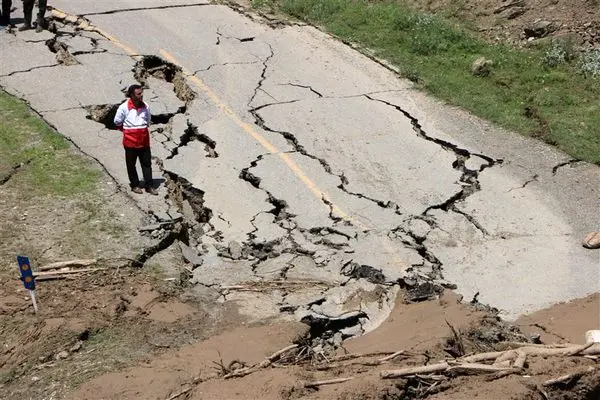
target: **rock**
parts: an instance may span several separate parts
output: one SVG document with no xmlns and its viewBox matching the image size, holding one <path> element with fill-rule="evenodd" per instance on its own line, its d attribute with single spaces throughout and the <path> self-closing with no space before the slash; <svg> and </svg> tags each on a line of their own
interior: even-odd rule
<svg viewBox="0 0 600 400">
<path fill-rule="evenodd" d="M 157 218 L 159 222 L 163 222 L 172 221 L 172 219 L 170 215 L 166 212 L 162 211 L 156 211 L 155 213 L 154 211 L 154 216 Z"/>
<path fill-rule="evenodd" d="M 77 341 L 70 349 L 69 351 L 72 353 L 74 352 L 78 352 L 82 347 L 82 341 Z"/>
<path fill-rule="evenodd" d="M 343 334 L 339 331 L 333 335 L 333 345 L 337 347 L 341 346 L 343 342 Z"/>
<path fill-rule="evenodd" d="M 493 64 L 493 61 L 485 58 L 486 57 L 480 57 L 475 60 L 471 67 L 471 71 L 474 76 L 480 76 L 484 77 L 489 76 L 491 72 L 491 68 Z"/>
<path fill-rule="evenodd" d="M 583 247 L 590 249 L 595 249 L 600 248 L 600 232 L 592 232 L 588 234 L 587 234 L 582 243 Z"/>
<path fill-rule="evenodd" d="M 514 19 L 524 14 L 527 10 L 527 8 L 525 7 L 517 7 L 515 8 L 510 10 L 510 11 L 507 16 L 507 19 L 512 20 L 510 19 Z"/>
<path fill-rule="evenodd" d="M 57 359 L 55 360 L 60 360 L 65 359 L 69 357 L 69 352 L 67 351 L 61 351 L 60 353 L 56 354 L 55 358 Z"/>
<path fill-rule="evenodd" d="M 161 228 L 161 224 L 150 224 L 152 225 L 148 225 L 138 228 L 139 233 L 140 232 L 149 232 L 160 229 Z"/>
<path fill-rule="evenodd" d="M 342 333 L 342 334 L 344 338 L 355 337 L 360 335 L 364 332 L 361 325 L 356 325 L 354 326 L 342 329 L 338 332 Z"/>
<path fill-rule="evenodd" d="M 527 38 L 528 37 L 540 38 L 546 36 L 555 30 L 554 24 L 552 22 L 545 20 L 541 20 L 535 22 L 528 26 L 524 27 L 524 32 Z"/>
<path fill-rule="evenodd" d="M 493 13 L 495 14 L 499 14 L 505 11 L 515 7 L 519 8 L 523 8 L 527 5 L 525 0 L 512 0 L 512 1 L 506 4 L 504 4 L 494 9 Z"/>
<path fill-rule="evenodd" d="M 230 241 L 228 247 L 231 258 L 235 260 L 239 260 L 242 256 L 242 247 L 239 242 L 234 241 Z"/>
<path fill-rule="evenodd" d="M 182 257 L 183 255 L 184 259 L 190 263 L 195 267 L 201 266 L 203 263 L 203 258 L 197 254 L 197 252 L 193 249 L 185 244 L 179 241 L 179 245 L 182 252 Z"/>
<path fill-rule="evenodd" d="M 414 218 L 409 221 L 408 226 L 409 231 L 416 237 L 420 239 L 424 239 L 427 235 L 431 229 L 430 225 L 425 221 L 418 218 Z"/>
</svg>

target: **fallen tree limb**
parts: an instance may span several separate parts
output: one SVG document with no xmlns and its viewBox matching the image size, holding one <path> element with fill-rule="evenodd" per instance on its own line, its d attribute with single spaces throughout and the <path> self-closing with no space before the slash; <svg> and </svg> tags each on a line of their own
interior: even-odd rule
<svg viewBox="0 0 600 400">
<path fill-rule="evenodd" d="M 512 362 L 513 361 L 517 358 L 519 354 L 516 350 L 509 350 L 498 356 L 494 361 L 494 365 L 498 365 L 506 361 Z"/>
<path fill-rule="evenodd" d="M 505 351 L 499 351 L 497 352 L 489 352 L 477 354 L 472 355 L 460 358 L 461 361 L 468 362 L 476 362 L 485 361 L 489 360 L 496 359 L 506 353 Z"/>
<path fill-rule="evenodd" d="M 566 354 L 568 356 L 573 356 L 578 354 L 590 348 L 596 343 L 593 342 L 591 342 L 573 349 Z"/>
<path fill-rule="evenodd" d="M 518 351 L 517 349 L 517 356 L 513 364 L 514 367 L 520 369 L 524 368 L 525 363 L 527 358 L 527 353 L 519 349 Z"/>
<path fill-rule="evenodd" d="M 595 371 L 595 367 L 588 367 L 587 369 L 579 371 L 548 380 L 542 383 L 542 386 L 551 386 L 559 384 L 567 384 L 573 380 L 578 379 L 587 374 L 591 373 Z"/>
<path fill-rule="evenodd" d="M 308 382 L 304 384 L 304 387 L 308 388 L 313 387 L 317 387 L 321 386 L 326 385 L 341 383 L 354 379 L 354 377 L 349 377 L 345 378 L 338 378 L 327 380 L 316 381 L 312 382 Z"/>
<path fill-rule="evenodd" d="M 345 354 L 337 356 L 332 357 L 331 356 L 330 361 L 344 361 L 357 358 L 362 358 L 379 356 L 384 355 L 392 355 L 396 353 L 386 352 L 373 352 L 375 353 L 371 353 L 359 354 L 361 353 L 353 354 Z"/>
<path fill-rule="evenodd" d="M 477 354 L 451 361 L 445 361 L 431 365 L 405 368 L 397 370 L 387 370 L 380 373 L 381 378 L 385 379 L 439 372 L 457 371 L 466 373 L 473 372 L 495 373 L 494 379 L 523 371 L 528 356 L 563 356 L 567 357 L 578 356 L 587 356 L 600 354 L 600 343 L 591 343 L 584 345 L 571 345 L 568 347 L 554 347 L 526 346 L 520 347 L 516 350 L 508 350 L 504 352 L 492 352 Z M 473 361 L 483 361 L 495 359 L 494 365 L 478 363 Z M 506 362 L 509 362 L 514 359 L 512 366 L 506 366 Z"/>
<path fill-rule="evenodd" d="M 48 276 L 58 276 L 74 274 L 87 272 L 91 272 L 102 271 L 107 270 L 107 268 L 82 268 L 84 269 L 79 269 L 62 271 L 58 271 L 36 272 L 32 273 L 35 277 Z"/>
<path fill-rule="evenodd" d="M 504 367 L 485 364 L 477 363 L 468 363 L 450 362 L 448 367 L 445 371 L 451 371 L 474 372 L 498 372 L 512 370 L 512 367 Z"/>
<path fill-rule="evenodd" d="M 378 363 L 383 363 L 393 359 L 398 356 L 404 354 L 405 352 L 404 350 L 400 350 L 388 356 L 378 359 Z"/>
<path fill-rule="evenodd" d="M 266 368 L 270 366 L 273 362 L 281 357 L 281 355 L 290 350 L 297 348 L 298 346 L 297 344 L 293 344 L 279 350 L 264 359 L 260 362 L 249 367 L 246 367 L 235 370 L 223 376 L 224 379 L 227 379 L 237 377 L 242 377 L 250 374 L 260 369 Z"/>
<path fill-rule="evenodd" d="M 67 267 L 80 267 L 92 265 L 99 261 L 96 259 L 77 259 L 73 260 L 56 262 L 41 266 L 36 269 L 39 271 L 43 271 L 62 268 Z"/>
<path fill-rule="evenodd" d="M 174 394 L 167 398 L 166 400 L 173 400 L 191 391 L 192 387 L 181 390 L 181 391 Z"/>
<path fill-rule="evenodd" d="M 401 377 L 413 375 L 423 374 L 446 371 L 450 365 L 445 361 L 437 364 L 415 367 L 411 367 L 395 370 L 388 370 L 380 372 L 380 377 L 384 379 L 398 378 Z"/>
<path fill-rule="evenodd" d="M 514 349 L 522 347 L 528 347 L 551 348 L 560 348 L 571 347 L 575 345 L 569 343 L 549 344 L 550 345 L 544 344 L 538 344 L 523 342 L 504 342 L 503 344 L 507 345 L 512 348 Z"/>
</svg>

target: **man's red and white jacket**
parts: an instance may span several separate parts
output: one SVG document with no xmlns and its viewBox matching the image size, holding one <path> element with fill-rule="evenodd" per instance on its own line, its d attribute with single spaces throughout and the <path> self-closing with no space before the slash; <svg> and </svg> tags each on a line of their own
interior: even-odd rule
<svg viewBox="0 0 600 400">
<path fill-rule="evenodd" d="M 145 102 L 141 108 L 136 108 L 132 100 L 129 99 L 118 107 L 114 120 L 115 125 L 123 132 L 123 146 L 129 148 L 145 148 L 150 147 L 149 125 L 151 116 L 150 110 Z"/>
</svg>

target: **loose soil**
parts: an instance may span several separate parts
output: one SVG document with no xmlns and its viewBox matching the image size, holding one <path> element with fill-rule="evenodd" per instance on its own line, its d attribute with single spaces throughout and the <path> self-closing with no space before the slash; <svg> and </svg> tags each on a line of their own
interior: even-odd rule
<svg viewBox="0 0 600 400">
<path fill-rule="evenodd" d="M 600 368 L 595 360 L 582 357 L 529 357 L 525 373 L 491 380 L 483 376 L 456 376 L 441 380 L 424 377 L 383 381 L 378 375 L 381 370 L 428 364 L 463 353 L 478 353 L 502 348 L 506 342 L 538 339 L 542 343 L 584 343 L 584 331 L 600 328 L 600 294 L 548 308 L 507 325 L 480 304 L 465 304 L 449 291 L 438 299 L 406 304 L 400 294 L 395 310 L 378 329 L 358 338 L 345 341 L 337 354 L 313 354 L 299 362 L 287 359 L 240 378 L 224 379 L 235 367 L 254 364 L 294 342 L 302 348 L 309 328 L 302 323 L 278 321 L 248 324 L 232 305 L 225 305 L 207 288 L 189 287 L 179 275 L 185 271 L 179 255 L 172 251 L 162 252 L 150 259 L 141 270 L 127 262 L 152 241 L 137 230 L 146 220 L 129 195 L 120 191 L 108 176 L 104 176 L 96 192 L 76 199 L 46 198 L 24 199 L 14 179 L 0 186 L 0 339 L 0 398 L 7 399 L 298 399 L 475 399 L 600 399 Z M 551 20 L 557 28 L 550 35 L 576 33 L 582 45 L 597 46 L 600 10 L 597 1 L 526 1 L 524 13 L 510 18 L 506 12 L 493 13 L 508 1 L 439 1 L 414 1 L 420 9 L 449 14 L 472 23 L 486 38 L 518 44 L 527 43 L 522 27 L 539 19 Z M 66 279 L 40 281 L 37 290 L 40 313 L 33 315 L 30 299 L 18 278 L 15 255 L 29 254 L 35 267 L 51 262 L 80 258 L 98 258 L 105 270 L 74 275 Z M 541 387 L 543 381 L 591 368 L 596 370 L 558 386 Z M 304 383 L 343 377 L 354 377 L 345 383 L 310 388 Z M 381 356 L 404 349 L 405 353 L 385 364 L 373 365 Z M 349 353 L 365 355 L 341 363 L 331 358 Z"/>
<path fill-rule="evenodd" d="M 521 46 L 525 45 L 531 41 L 530 37 L 525 33 L 525 29 L 540 21 L 546 21 L 551 23 L 551 27 L 544 36 L 551 37 L 572 36 L 575 45 L 579 45 L 585 48 L 600 48 L 600 3 L 595 0 L 468 0 L 461 1 L 453 0 L 408 0 L 407 2 L 416 8 L 426 12 L 439 13 L 467 24 L 479 32 L 481 36 L 491 41 Z"/>
</svg>

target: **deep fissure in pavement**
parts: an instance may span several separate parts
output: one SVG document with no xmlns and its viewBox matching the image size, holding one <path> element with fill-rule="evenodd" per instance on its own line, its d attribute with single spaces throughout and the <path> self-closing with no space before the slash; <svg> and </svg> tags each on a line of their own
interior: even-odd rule
<svg viewBox="0 0 600 400">
<path fill-rule="evenodd" d="M 76 65 L 80 64 L 76 59 L 70 52 L 67 44 L 57 39 L 56 35 L 55 38 L 48 39 L 45 43 L 48 48 L 52 53 L 56 54 L 56 58 L 59 64 L 67 66 Z"/>
<path fill-rule="evenodd" d="M 157 56 L 151 55 L 146 55 L 137 61 L 133 69 L 134 77 L 141 85 L 146 86 L 148 77 L 153 77 L 173 84 L 174 92 L 178 99 L 187 104 L 195 99 L 195 94 L 187 83 L 181 68 Z"/>
<path fill-rule="evenodd" d="M 171 154 L 166 159 L 171 159 L 178 155 L 181 147 L 187 146 L 190 142 L 194 141 L 198 141 L 204 143 L 205 147 L 206 157 L 213 158 L 217 158 L 219 155 L 215 149 L 216 147 L 216 142 L 207 135 L 199 132 L 198 127 L 189 122 L 189 119 L 187 122 L 187 127 L 182 134 L 179 139 L 179 145 L 171 150 Z"/>
<path fill-rule="evenodd" d="M 441 139 L 429 136 L 423 129 L 418 119 L 399 106 L 385 100 L 377 99 L 365 94 L 367 99 L 385 104 L 402 113 L 405 117 L 409 119 L 417 136 L 434 143 L 446 150 L 454 153 L 456 158 L 451 167 L 462 173 L 459 180 L 463 185 L 461 190 L 442 203 L 428 207 L 421 215 L 427 215 L 429 211 L 437 209 L 445 211 L 452 211 L 462 215 L 479 230 L 485 235 L 489 235 L 484 227 L 471 216 L 456 207 L 457 203 L 462 201 L 481 189 L 478 178 L 479 174 L 486 169 L 503 163 L 503 159 L 494 159 L 482 154 L 472 153 L 465 149 L 461 148 L 454 144 Z M 473 156 L 478 157 L 486 161 L 476 170 L 469 169 L 466 165 L 466 161 Z"/>
</svg>

